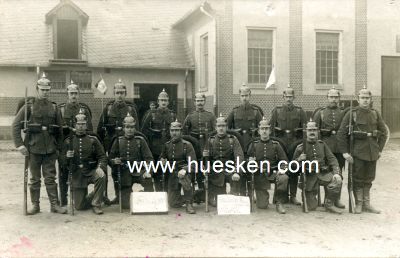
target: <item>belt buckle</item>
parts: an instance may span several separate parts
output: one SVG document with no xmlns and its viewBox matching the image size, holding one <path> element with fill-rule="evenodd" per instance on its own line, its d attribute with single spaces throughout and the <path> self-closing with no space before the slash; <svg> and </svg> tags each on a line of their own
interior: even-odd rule
<svg viewBox="0 0 400 258">
<path fill-rule="evenodd" d="M 334 135 L 336 135 L 336 131 L 334 130 L 332 130 L 331 134 Z"/>
<path fill-rule="evenodd" d="M 285 130 L 286 135 L 287 134 L 290 134 L 292 132 L 289 130 Z"/>
<path fill-rule="evenodd" d="M 46 126 L 42 126 L 42 131 L 47 131 L 47 127 Z"/>
<path fill-rule="evenodd" d="M 199 134 L 199 138 L 203 138 L 204 137 L 203 134 Z"/>
<path fill-rule="evenodd" d="M 372 135 L 372 133 L 367 133 L 367 137 L 371 137 Z"/>
<path fill-rule="evenodd" d="M 81 164 L 80 163 L 79 168 L 83 168 L 83 164 Z"/>
<path fill-rule="evenodd" d="M 242 133 L 245 134 L 247 133 L 247 130 L 243 130 Z"/>
</svg>

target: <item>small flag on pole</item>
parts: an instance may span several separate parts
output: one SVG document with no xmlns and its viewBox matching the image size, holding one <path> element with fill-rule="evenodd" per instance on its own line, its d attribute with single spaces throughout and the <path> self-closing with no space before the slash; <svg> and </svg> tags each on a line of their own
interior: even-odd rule
<svg viewBox="0 0 400 258">
<path fill-rule="evenodd" d="M 107 87 L 103 78 L 102 79 L 102 75 L 101 78 L 95 85 L 95 86 L 100 93 L 105 94 L 106 90 L 107 92 Z"/>
<path fill-rule="evenodd" d="M 274 86 L 276 82 L 275 69 L 274 65 L 273 64 L 272 68 L 268 81 L 267 81 L 265 89 L 267 89 L 271 87 L 273 84 Z"/>
</svg>

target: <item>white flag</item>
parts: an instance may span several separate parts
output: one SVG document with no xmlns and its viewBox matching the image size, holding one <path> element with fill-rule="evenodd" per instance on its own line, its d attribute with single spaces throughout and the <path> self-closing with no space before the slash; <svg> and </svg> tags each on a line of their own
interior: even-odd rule
<svg viewBox="0 0 400 258">
<path fill-rule="evenodd" d="M 273 66 L 268 80 L 266 84 L 265 90 L 266 89 L 267 89 L 271 87 L 273 85 L 275 85 L 276 81 L 275 71 L 275 67 Z"/>
<path fill-rule="evenodd" d="M 100 93 L 105 94 L 106 90 L 107 92 L 107 87 L 102 77 L 96 84 L 95 86 Z"/>
</svg>

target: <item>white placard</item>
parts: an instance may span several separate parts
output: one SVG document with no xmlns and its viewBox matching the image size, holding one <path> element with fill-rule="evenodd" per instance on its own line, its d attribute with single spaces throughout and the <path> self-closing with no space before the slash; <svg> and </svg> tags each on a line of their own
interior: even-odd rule
<svg viewBox="0 0 400 258">
<path fill-rule="evenodd" d="M 131 214 L 157 213 L 168 213 L 168 201 L 166 192 L 132 192 L 130 198 L 130 206 Z"/>
<path fill-rule="evenodd" d="M 217 206 L 218 215 L 250 215 L 250 201 L 249 197 L 245 196 L 223 195 L 218 195 L 218 199 Z"/>
</svg>

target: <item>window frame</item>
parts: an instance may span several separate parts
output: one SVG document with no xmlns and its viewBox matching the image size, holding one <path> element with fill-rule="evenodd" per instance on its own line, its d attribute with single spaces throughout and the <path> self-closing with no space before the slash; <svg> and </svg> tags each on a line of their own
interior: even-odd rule
<svg viewBox="0 0 400 258">
<path fill-rule="evenodd" d="M 54 72 L 61 72 L 65 73 L 65 86 L 64 84 L 62 88 L 54 88 L 52 87 L 51 91 L 57 93 L 62 92 L 66 92 L 66 86 L 70 84 L 73 72 L 86 72 L 90 73 L 91 82 L 90 83 L 90 88 L 83 88 L 78 84 L 81 83 L 75 80 L 76 81 L 72 81 L 79 86 L 79 89 L 80 93 L 92 93 L 93 91 L 93 71 L 89 70 L 79 69 L 71 69 L 67 70 L 57 69 L 46 69 L 42 71 L 48 76 L 49 73 Z"/>
<path fill-rule="evenodd" d="M 337 89 L 343 89 L 342 73 L 343 57 L 343 48 L 342 44 L 343 36 L 343 31 L 339 30 L 328 30 L 316 29 L 314 33 L 314 56 L 313 65 L 314 69 L 313 74 L 314 72 L 314 78 L 313 78 L 316 90 L 317 89 L 321 89 L 323 90 L 330 89 L 334 86 Z M 337 34 L 338 36 L 338 44 L 337 65 L 337 82 L 335 85 L 334 83 L 330 84 L 323 84 L 317 83 L 317 34 L 320 33 L 326 33 Z"/>
<path fill-rule="evenodd" d="M 260 82 L 256 83 L 252 82 L 249 82 L 249 31 L 251 30 L 262 31 L 266 31 L 271 32 L 272 36 L 271 60 L 271 71 L 274 64 L 276 67 L 275 63 L 276 57 L 276 28 L 272 27 L 261 27 L 247 26 L 246 29 L 246 46 L 245 50 L 246 54 L 246 80 L 247 84 L 250 88 L 259 89 L 264 89 L 269 77 L 270 73 L 266 74 L 265 81 L 266 82 Z M 277 86 L 275 85 L 269 89 L 273 89 Z M 268 66 L 267 62 L 265 66 Z"/>
<path fill-rule="evenodd" d="M 199 90 L 202 92 L 208 91 L 209 77 L 209 63 L 210 65 L 209 58 L 209 39 L 208 32 L 203 34 L 200 37 L 199 51 L 200 59 L 200 77 Z M 205 43 L 204 45 L 205 38 L 207 41 L 207 48 L 205 48 Z M 205 49 L 207 49 L 207 54 L 205 54 Z"/>
</svg>

